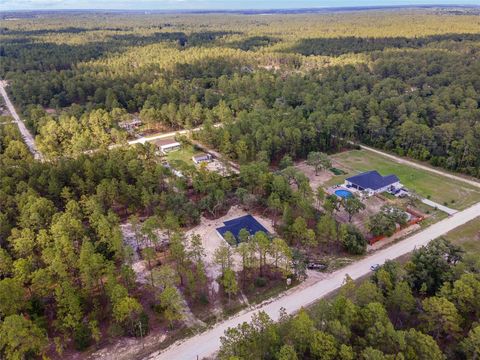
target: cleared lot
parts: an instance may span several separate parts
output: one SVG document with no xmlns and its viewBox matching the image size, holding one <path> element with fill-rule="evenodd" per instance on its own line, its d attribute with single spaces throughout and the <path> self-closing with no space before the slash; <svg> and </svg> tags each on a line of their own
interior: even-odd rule
<svg viewBox="0 0 480 360">
<path fill-rule="evenodd" d="M 170 161 L 182 161 L 189 165 L 193 165 L 192 156 L 197 155 L 201 153 L 201 151 L 195 149 L 194 146 L 190 145 L 183 145 L 180 149 L 173 151 L 172 151 L 167 154 L 167 159 Z"/>
<path fill-rule="evenodd" d="M 327 185 L 342 183 L 344 179 L 364 171 L 373 170 L 379 171 L 382 175 L 395 174 L 406 187 L 416 192 L 421 196 L 426 198 L 430 198 L 434 201 L 454 209 L 464 209 L 480 201 L 480 189 L 465 183 L 420 169 L 408 166 L 369 151 L 361 150 L 352 150 L 331 156 L 334 166 L 338 167 L 347 172 L 347 175 L 335 176 L 328 181 Z"/>
<path fill-rule="evenodd" d="M 305 174 L 309 180 L 311 188 L 314 190 L 318 188 L 318 186 L 323 185 L 329 181 L 335 175 L 329 170 L 324 170 L 320 171 L 316 175 L 314 167 L 307 164 L 306 161 L 302 161 L 295 164 L 295 168 Z"/>
<path fill-rule="evenodd" d="M 189 236 L 193 234 L 197 234 L 201 236 L 203 246 L 204 246 L 206 254 L 206 261 L 208 274 L 213 280 L 220 275 L 220 270 L 218 266 L 213 263 L 215 249 L 217 249 L 224 241 L 217 232 L 216 229 L 223 226 L 225 221 L 235 219 L 248 214 L 245 210 L 237 206 L 233 206 L 228 212 L 227 214 L 217 219 L 212 220 L 202 217 L 201 221 L 199 225 L 189 230 L 186 234 Z M 272 226 L 272 222 L 270 220 L 255 214 L 256 220 L 264 226 L 269 232 L 273 234 L 274 230 Z M 235 270 L 240 270 L 241 266 L 241 260 L 237 253 L 234 256 L 236 266 Z"/>
<path fill-rule="evenodd" d="M 362 200 L 366 208 L 357 214 L 352 217 L 352 222 L 364 235 L 368 235 L 367 226 L 369 217 L 378 213 L 379 214 L 381 207 L 390 203 L 375 196 L 373 196 Z M 348 223 L 349 216 L 347 212 L 342 208 L 336 214 L 337 220 L 343 223 Z"/>
</svg>

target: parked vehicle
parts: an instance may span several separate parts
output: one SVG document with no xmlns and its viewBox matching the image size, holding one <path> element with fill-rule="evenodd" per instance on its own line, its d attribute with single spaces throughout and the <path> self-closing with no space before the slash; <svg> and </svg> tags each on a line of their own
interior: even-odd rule
<svg viewBox="0 0 480 360">
<path fill-rule="evenodd" d="M 328 267 L 324 264 L 315 262 L 310 262 L 308 263 L 307 264 L 307 268 L 311 270 L 317 270 L 322 271 L 320 270 L 324 270 Z"/>
</svg>

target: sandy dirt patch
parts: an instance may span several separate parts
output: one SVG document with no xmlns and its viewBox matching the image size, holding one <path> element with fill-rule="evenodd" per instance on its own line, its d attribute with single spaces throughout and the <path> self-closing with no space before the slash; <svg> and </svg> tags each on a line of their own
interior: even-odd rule
<svg viewBox="0 0 480 360">
<path fill-rule="evenodd" d="M 140 245 L 141 243 L 140 239 L 137 241 L 135 233 L 131 224 L 127 222 L 120 225 L 120 229 L 122 233 L 123 239 L 124 244 L 132 248 L 132 256 L 133 254 L 132 261 L 136 262 L 140 260 L 139 253 L 141 249 Z"/>
<path fill-rule="evenodd" d="M 205 257 L 207 276 L 214 281 L 220 274 L 220 268 L 213 263 L 215 249 L 217 249 L 225 240 L 217 233 L 216 228 L 223 226 L 225 221 L 231 220 L 248 214 L 250 214 L 238 206 L 232 206 L 226 215 L 214 220 L 207 219 L 202 217 L 199 225 L 190 230 L 186 234 L 188 237 L 194 234 L 200 235 L 204 249 L 205 247 L 206 259 Z M 274 230 L 270 219 L 255 214 L 254 216 L 269 232 L 273 234 Z M 236 253 L 234 256 L 235 270 L 238 271 L 241 269 L 241 259 Z"/>
<path fill-rule="evenodd" d="M 137 354 L 145 348 L 153 348 L 157 346 L 165 340 L 167 336 L 167 333 L 163 332 L 162 333 L 150 334 L 146 336 L 143 340 L 132 338 L 122 338 L 118 340 L 113 344 L 99 350 L 85 358 L 91 360 L 129 360 L 137 358 Z"/>
<path fill-rule="evenodd" d="M 322 185 L 331 179 L 334 175 L 328 170 L 323 170 L 318 172 L 318 175 L 315 174 L 315 169 L 311 166 L 306 163 L 306 161 L 302 161 L 295 164 L 295 168 L 306 175 L 309 180 L 311 188 L 315 190 L 321 185 Z"/>
<path fill-rule="evenodd" d="M 377 250 L 397 240 L 402 238 L 407 235 L 420 229 L 422 227 L 418 224 L 414 224 L 410 226 L 401 230 L 391 236 L 387 238 L 385 238 L 377 242 L 372 245 L 368 245 L 367 247 L 367 251 L 370 251 Z"/>
<path fill-rule="evenodd" d="M 352 224 L 356 226 L 362 233 L 366 234 L 367 232 L 366 226 L 368 222 L 369 217 L 378 213 L 379 213 L 382 206 L 389 203 L 375 196 L 370 197 L 362 200 L 362 201 L 366 207 L 366 209 L 357 214 L 352 217 Z M 337 220 L 343 223 L 348 223 L 349 216 L 347 212 L 341 207 L 340 211 L 337 212 L 336 215 Z"/>
<path fill-rule="evenodd" d="M 237 171 L 234 170 L 236 169 L 231 168 L 227 168 L 222 162 L 217 159 L 214 158 L 209 162 L 205 164 L 206 169 L 212 172 L 216 172 L 223 176 L 228 176 Z"/>
</svg>

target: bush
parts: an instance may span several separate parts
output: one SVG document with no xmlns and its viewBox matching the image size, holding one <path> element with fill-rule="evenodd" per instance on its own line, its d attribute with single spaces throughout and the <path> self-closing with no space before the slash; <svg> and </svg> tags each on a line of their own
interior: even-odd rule
<svg viewBox="0 0 480 360">
<path fill-rule="evenodd" d="M 159 302 L 158 302 L 151 304 L 151 309 L 156 313 L 160 315 L 163 314 L 164 309 Z"/>
<path fill-rule="evenodd" d="M 335 175 L 342 175 L 347 174 L 343 170 L 333 167 L 329 170 Z"/>
<path fill-rule="evenodd" d="M 354 226 L 349 224 L 347 227 L 346 235 L 342 240 L 343 245 L 346 251 L 351 254 L 358 255 L 365 254 L 367 247 L 367 241 L 361 232 Z"/>
<path fill-rule="evenodd" d="M 124 335 L 125 333 L 123 327 L 119 324 L 113 321 L 108 330 L 108 333 L 110 337 L 119 337 Z"/>
<path fill-rule="evenodd" d="M 201 293 L 199 297 L 199 303 L 203 305 L 205 305 L 209 304 L 209 300 L 207 295 L 205 293 Z"/>
<path fill-rule="evenodd" d="M 87 324 L 81 323 L 79 327 L 75 330 L 74 334 L 74 338 L 75 348 L 80 351 L 82 351 L 89 347 L 92 342 L 92 336 L 91 331 Z"/>
<path fill-rule="evenodd" d="M 148 334 L 149 330 L 149 318 L 145 311 L 142 311 L 139 316 L 138 321 L 133 322 L 133 328 L 130 329 L 129 334 L 130 336 L 139 337 L 143 337 Z"/>
<path fill-rule="evenodd" d="M 257 277 L 254 282 L 256 287 L 265 287 L 267 284 L 267 279 L 263 277 Z"/>
</svg>

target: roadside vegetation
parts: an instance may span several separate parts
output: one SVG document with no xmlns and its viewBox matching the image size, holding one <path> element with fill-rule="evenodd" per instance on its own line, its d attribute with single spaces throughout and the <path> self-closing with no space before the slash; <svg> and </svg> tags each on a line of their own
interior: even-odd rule
<svg viewBox="0 0 480 360">
<path fill-rule="evenodd" d="M 473 256 L 478 256 L 480 253 L 480 218 L 477 218 L 458 228 L 448 233 L 444 237 L 448 240 L 464 248 L 467 253 Z"/>
<path fill-rule="evenodd" d="M 318 277 L 366 255 L 370 241 L 421 228 L 412 217 L 431 223 L 447 216 L 420 203 L 414 193 L 460 210 L 480 200 L 479 189 L 356 150 L 349 140 L 360 141 L 405 156 L 476 177 L 480 176 L 480 84 L 478 19 L 468 9 L 459 14 L 444 10 L 261 16 L 227 15 L 147 15 L 103 14 L 100 22 L 96 15 L 55 13 L 7 21 L 0 31 L 0 76 L 9 82 L 8 91 L 47 161 L 34 161 L 14 124 L 0 124 L 0 358 L 14 359 L 47 357 L 57 359 L 83 357 L 98 350 L 112 349 L 111 358 L 118 358 L 124 338 L 136 338 L 128 357 L 159 347 L 304 281 L 310 273 Z M 304 312 L 275 324 L 260 314 L 255 325 L 227 333 L 219 357 L 227 359 L 351 358 L 357 352 L 365 359 L 388 359 L 397 352 L 412 360 L 458 355 L 468 359 L 478 339 L 476 295 L 462 298 L 455 284 L 477 294 L 478 264 L 451 244 L 441 241 L 417 252 L 405 270 L 393 262 L 377 271 L 373 281 L 356 290 L 348 283 L 340 297 L 308 315 Z M 368 197 L 358 193 L 344 199 L 328 188 L 363 170 L 379 170 L 383 175 L 395 173 L 413 194 L 404 200 L 388 194 Z M 127 146 L 126 140 L 153 133 L 199 127 L 203 129 L 181 138 L 182 148 L 162 155 L 153 143 Z M 215 228 L 238 215 L 252 214 L 269 228 L 270 235 L 263 232 L 217 235 Z M 194 164 L 191 157 L 198 153 L 196 145 L 211 150 L 217 163 Z M 135 128 L 121 127 L 135 119 Z M 467 228 L 474 233 L 479 224 L 473 223 Z M 3 107 L 0 120 L 9 119 Z"/>
<path fill-rule="evenodd" d="M 303 309 L 293 316 L 281 315 L 280 321 L 275 323 L 263 312 L 258 313 L 250 324 L 245 323 L 227 331 L 222 339 L 222 344 L 217 359 L 269 359 L 273 357 L 280 359 L 396 359 L 400 357 L 409 360 L 475 359 L 478 355 L 479 313 L 480 271 L 478 257 L 463 253 L 462 249 L 443 239 L 438 239 L 424 248 L 415 251 L 409 261 L 403 265 L 394 261 L 389 261 L 375 271 L 371 278 L 357 285 L 348 279 L 338 295 L 329 300 L 322 300 L 307 310 Z"/>
</svg>

